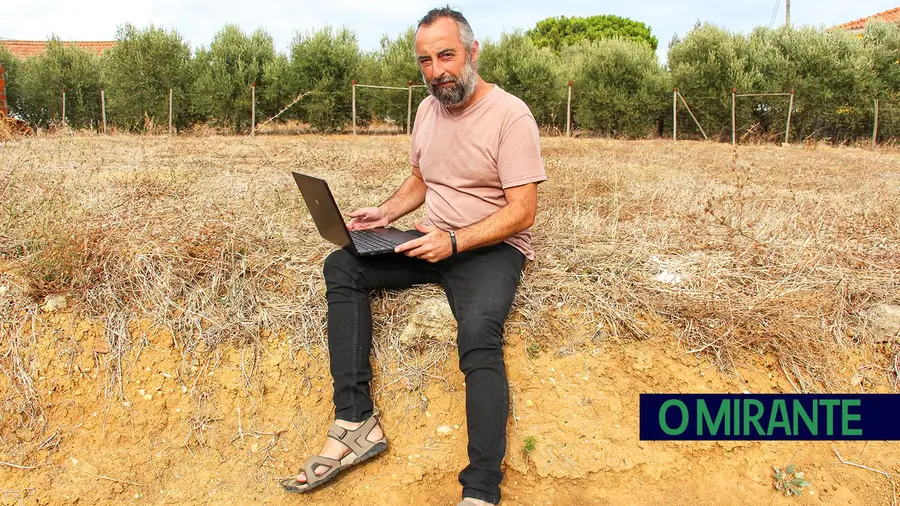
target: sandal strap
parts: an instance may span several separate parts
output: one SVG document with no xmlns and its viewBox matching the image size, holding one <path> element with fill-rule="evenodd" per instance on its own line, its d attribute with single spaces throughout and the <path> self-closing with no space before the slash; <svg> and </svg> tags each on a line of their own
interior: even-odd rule
<svg viewBox="0 0 900 506">
<path fill-rule="evenodd" d="M 339 470 L 341 466 L 341 462 L 337 460 L 319 455 L 315 455 L 307 459 L 304 465 L 304 474 L 306 478 L 306 483 L 311 487 L 321 480 L 325 479 L 336 470 Z M 320 476 L 315 473 L 315 470 L 320 467 L 324 467 L 328 469 Z"/>
<path fill-rule="evenodd" d="M 374 416 L 370 416 L 359 428 L 351 430 L 343 428 L 335 423 L 331 425 L 328 431 L 328 437 L 336 440 L 347 447 L 358 457 L 363 455 L 377 443 L 371 442 L 367 438 L 377 425 L 377 420 Z"/>
</svg>

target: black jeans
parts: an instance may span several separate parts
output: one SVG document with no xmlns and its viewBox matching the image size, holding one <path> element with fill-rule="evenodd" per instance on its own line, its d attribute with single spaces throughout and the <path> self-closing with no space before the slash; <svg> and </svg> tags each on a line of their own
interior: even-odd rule
<svg viewBox="0 0 900 506">
<path fill-rule="evenodd" d="M 520 279 L 525 257 L 514 247 L 504 243 L 458 254 L 435 264 L 397 254 L 357 257 L 344 250 L 338 250 L 329 255 L 324 264 L 328 307 L 328 339 L 336 418 L 359 423 L 372 415 L 373 407 L 368 386 L 373 374 L 369 359 L 372 342 L 372 320 L 368 292 L 379 289 L 399 289 L 426 283 L 440 283 L 443 287 L 458 325 L 459 368 L 465 374 L 469 465 L 458 475 L 465 496 L 496 503 L 500 501 L 501 463 L 506 451 L 506 427 L 509 408 L 509 392 L 502 347 L 502 334 Z"/>
</svg>

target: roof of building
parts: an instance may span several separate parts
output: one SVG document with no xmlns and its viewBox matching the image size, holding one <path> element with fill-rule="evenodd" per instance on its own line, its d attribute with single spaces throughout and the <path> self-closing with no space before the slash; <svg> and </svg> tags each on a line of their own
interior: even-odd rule
<svg viewBox="0 0 900 506">
<path fill-rule="evenodd" d="M 0 39 L 0 44 L 12 53 L 16 57 L 22 59 L 39 56 L 45 52 L 48 41 L 36 41 L 18 40 Z M 64 44 L 73 45 L 98 55 L 115 45 L 116 41 L 60 41 Z"/>
<path fill-rule="evenodd" d="M 855 30 L 864 29 L 868 23 L 868 22 L 876 19 L 887 22 L 896 23 L 900 22 L 900 6 L 892 9 L 885 11 L 866 17 L 835 26 L 828 30 Z"/>
</svg>

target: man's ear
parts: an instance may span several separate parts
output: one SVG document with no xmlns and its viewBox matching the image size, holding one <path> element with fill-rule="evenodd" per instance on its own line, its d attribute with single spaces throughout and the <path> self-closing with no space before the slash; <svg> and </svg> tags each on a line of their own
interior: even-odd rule
<svg viewBox="0 0 900 506">
<path fill-rule="evenodd" d="M 472 56 L 472 62 L 477 61 L 478 58 L 480 54 L 480 46 L 478 41 L 473 41 L 471 52 Z"/>
</svg>

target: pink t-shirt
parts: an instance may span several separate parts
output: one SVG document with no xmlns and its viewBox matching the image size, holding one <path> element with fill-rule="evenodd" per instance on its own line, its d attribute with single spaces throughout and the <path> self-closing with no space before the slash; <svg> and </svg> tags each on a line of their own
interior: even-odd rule
<svg viewBox="0 0 900 506">
<path fill-rule="evenodd" d="M 471 225 L 491 215 L 507 204 L 504 189 L 547 179 L 541 157 L 538 127 L 528 107 L 524 102 L 495 85 L 486 95 L 460 113 L 452 113 L 432 96 L 426 97 L 419 106 L 412 134 L 411 149 L 411 163 L 419 168 L 427 187 L 426 198 L 426 222 L 444 230 L 454 230 Z M 533 261 L 535 255 L 531 246 L 531 233 L 528 229 L 504 240 Z"/>
</svg>

